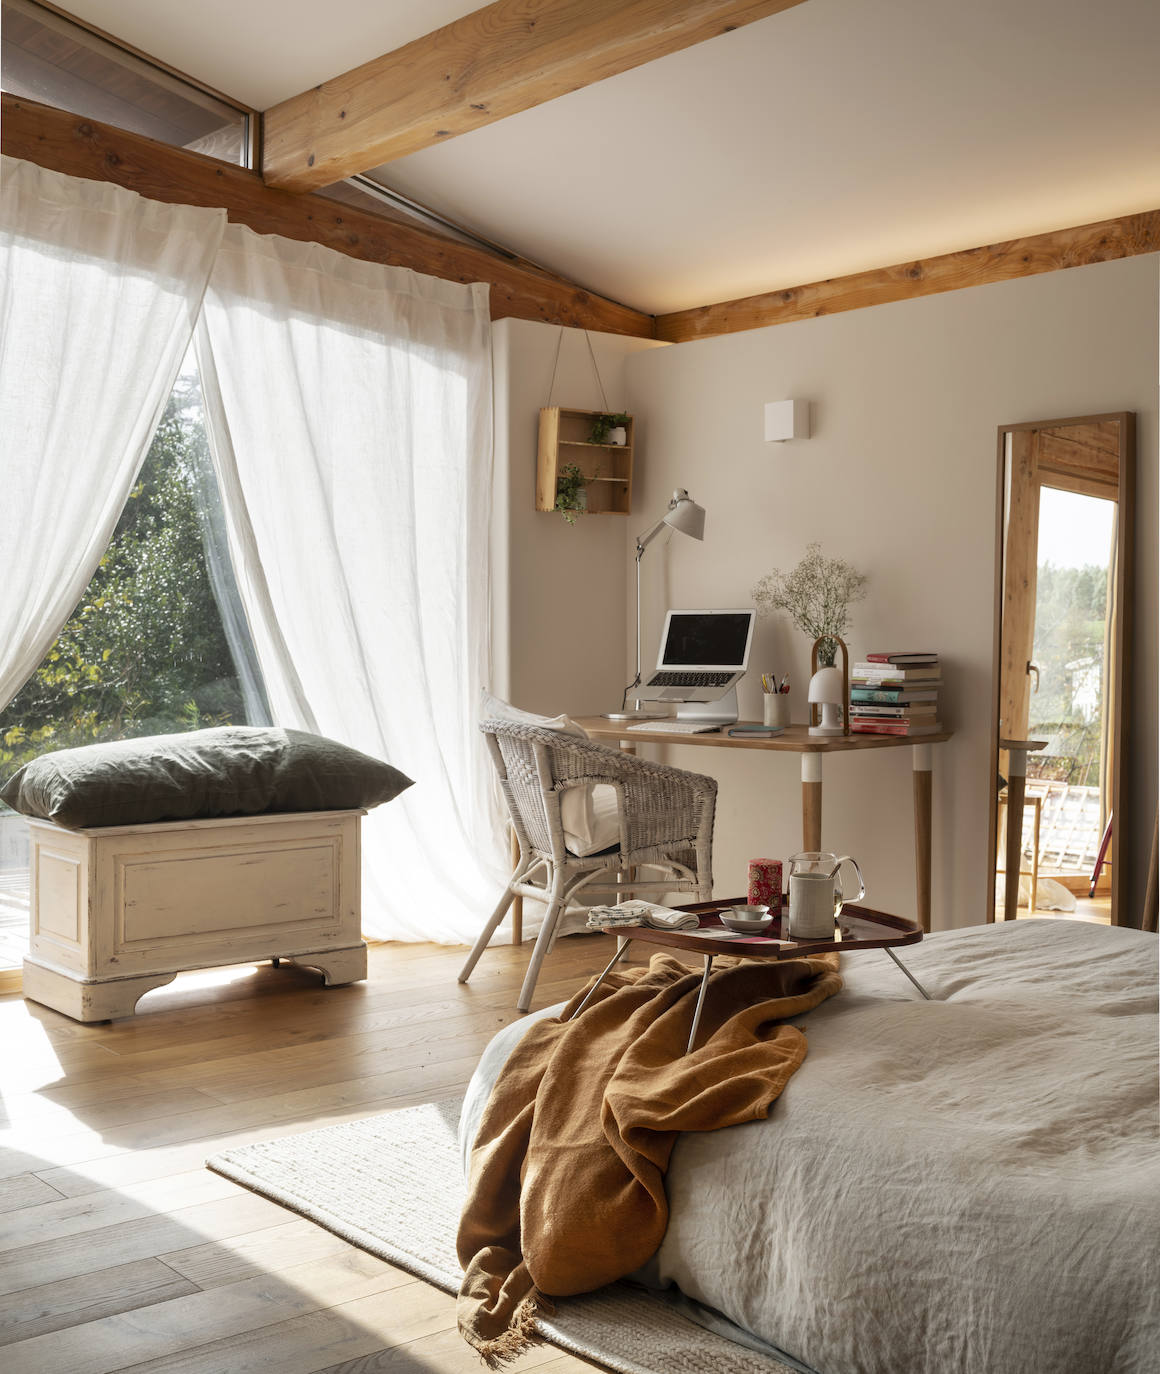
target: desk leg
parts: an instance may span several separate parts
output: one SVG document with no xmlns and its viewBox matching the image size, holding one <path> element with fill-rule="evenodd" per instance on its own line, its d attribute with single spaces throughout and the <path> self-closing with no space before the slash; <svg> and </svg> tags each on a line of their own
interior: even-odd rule
<svg viewBox="0 0 1160 1374">
<path fill-rule="evenodd" d="M 916 744 L 913 748 L 913 780 L 916 878 L 916 915 L 925 933 L 931 930 L 931 859 L 932 823 L 932 746 L 928 744 Z"/>
<path fill-rule="evenodd" d="M 1009 755 L 1007 793 L 1007 829 L 1006 842 L 1004 920 L 1014 920 L 1017 915 L 1019 897 L 1022 843 L 1022 827 L 1026 782 L 1027 750 L 1011 749 Z"/>
<path fill-rule="evenodd" d="M 517 894 L 513 899 L 511 910 L 512 945 L 522 945 L 523 935 L 522 925 L 523 917 L 523 897 Z M 514 872 L 518 866 L 520 859 L 520 851 L 519 842 L 513 826 L 510 833 L 512 867 Z"/>
<path fill-rule="evenodd" d="M 1037 907 L 1038 883 L 1038 871 L 1041 825 L 1042 799 L 1034 796 L 1033 801 L 1034 812 L 1033 825 L 1033 846 L 1029 914 L 1034 915 Z"/>
<path fill-rule="evenodd" d="M 821 852 L 822 794 L 822 753 L 808 752 L 801 755 L 803 851 Z"/>
</svg>

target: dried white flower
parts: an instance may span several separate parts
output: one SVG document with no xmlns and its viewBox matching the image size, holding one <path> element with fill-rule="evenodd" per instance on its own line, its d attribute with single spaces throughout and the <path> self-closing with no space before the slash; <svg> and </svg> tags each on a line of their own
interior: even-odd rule
<svg viewBox="0 0 1160 1374">
<path fill-rule="evenodd" d="M 788 573 L 775 570 L 761 579 L 752 589 L 751 594 L 762 616 L 781 610 L 791 617 L 798 628 L 814 639 L 824 636 L 844 636 L 849 624 L 849 605 L 865 595 L 866 576 L 858 572 L 844 559 L 823 557 L 819 543 L 811 543 L 798 565 Z M 819 646 L 819 662 L 833 663 L 837 647 L 832 640 Z"/>
</svg>

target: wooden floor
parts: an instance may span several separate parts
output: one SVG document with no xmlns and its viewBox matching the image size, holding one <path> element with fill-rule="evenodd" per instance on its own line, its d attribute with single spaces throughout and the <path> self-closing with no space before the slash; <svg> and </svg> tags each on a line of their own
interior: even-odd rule
<svg viewBox="0 0 1160 1374">
<path fill-rule="evenodd" d="M 455 1332 L 454 1299 L 203 1168 L 205 1157 L 222 1149 L 461 1093 L 487 1040 L 511 1019 L 528 952 L 501 946 L 487 952 L 467 987 L 455 981 L 466 951 L 432 946 L 373 946 L 368 983 L 328 990 L 308 971 L 260 966 L 185 975 L 143 999 L 137 1018 L 89 1028 L 16 997 L 0 998 L 0 1343 L 3 1374 L 103 1374 L 107 1371 L 271 1374 L 474 1373 L 482 1367 Z M 606 961 L 608 941 L 594 935 L 560 940 L 541 976 L 535 1005 L 560 1000 Z M 562 1373 L 598 1367 L 544 1345 L 513 1367 Z"/>
</svg>

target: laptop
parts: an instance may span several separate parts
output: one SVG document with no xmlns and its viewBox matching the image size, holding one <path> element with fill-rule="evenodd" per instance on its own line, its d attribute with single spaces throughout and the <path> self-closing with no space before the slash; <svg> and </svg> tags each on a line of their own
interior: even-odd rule
<svg viewBox="0 0 1160 1374">
<path fill-rule="evenodd" d="M 714 610 L 669 610 L 662 631 L 656 671 L 632 694 L 640 700 L 668 702 L 714 702 L 734 688 L 747 669 L 756 615 L 754 610 Z"/>
</svg>

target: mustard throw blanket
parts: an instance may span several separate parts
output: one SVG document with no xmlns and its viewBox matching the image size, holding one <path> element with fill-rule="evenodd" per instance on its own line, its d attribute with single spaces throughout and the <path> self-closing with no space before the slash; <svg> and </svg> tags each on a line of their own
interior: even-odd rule
<svg viewBox="0 0 1160 1374">
<path fill-rule="evenodd" d="M 637 1269 L 657 1250 L 667 1228 L 668 1208 L 662 1179 L 678 1132 L 708 1131 L 764 1117 L 806 1054 L 805 1036 L 784 1021 L 814 1008 L 841 987 L 836 954 L 773 963 L 723 959 L 711 976 L 695 1050 L 684 1054 L 701 975 L 668 955 L 657 954 L 647 967 L 610 974 L 593 1002 L 577 1020 L 547 1019 L 534 1024 L 512 1052 L 495 1084 L 472 1151 L 466 1202 L 458 1234 L 458 1255 L 465 1272 L 457 1307 L 460 1331 L 491 1369 L 517 1357 L 533 1339 L 536 1309 L 547 1298 L 591 1291 Z M 562 1016 L 569 1017 L 587 989 L 574 996 Z"/>
</svg>

